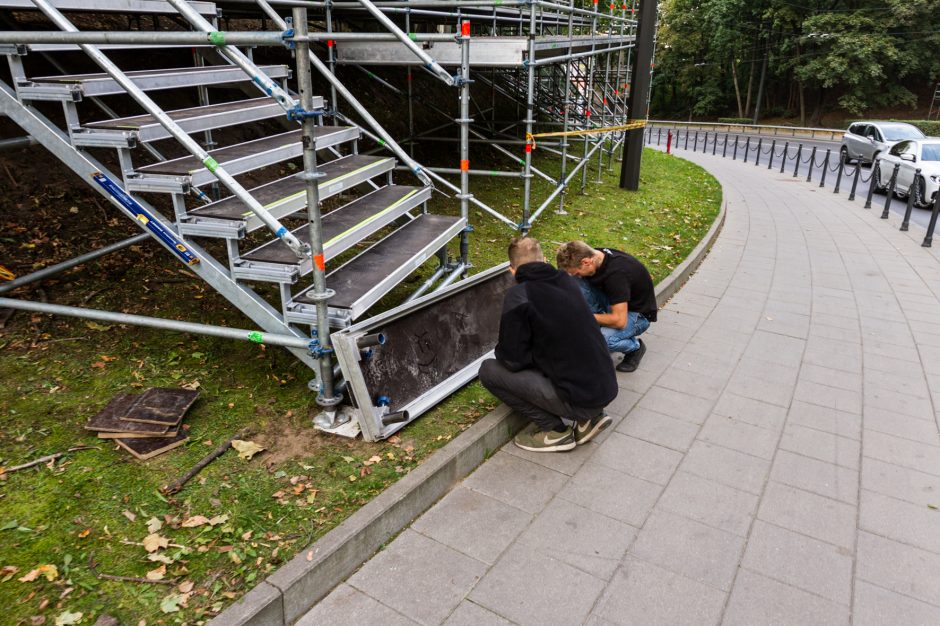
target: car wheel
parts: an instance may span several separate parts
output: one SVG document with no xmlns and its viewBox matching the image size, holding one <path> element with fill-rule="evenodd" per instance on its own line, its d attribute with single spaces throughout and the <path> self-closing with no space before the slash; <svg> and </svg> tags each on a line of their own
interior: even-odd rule
<svg viewBox="0 0 940 626">
<path fill-rule="evenodd" d="M 885 193 L 886 189 L 886 185 L 882 181 L 881 172 L 881 168 L 880 163 L 873 163 L 872 183 L 875 193 L 880 194 Z"/>
<path fill-rule="evenodd" d="M 846 146 L 842 146 L 840 150 L 840 160 L 843 166 L 848 165 L 850 162 L 848 151 Z"/>
<path fill-rule="evenodd" d="M 917 208 L 926 209 L 930 208 L 931 203 L 927 202 L 924 196 L 926 184 L 922 176 L 915 179 L 912 192 L 913 196 L 913 203 Z"/>
</svg>

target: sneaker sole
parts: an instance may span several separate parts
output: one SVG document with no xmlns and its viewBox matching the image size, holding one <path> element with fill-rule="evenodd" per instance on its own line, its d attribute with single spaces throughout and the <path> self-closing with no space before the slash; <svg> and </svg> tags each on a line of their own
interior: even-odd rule
<svg viewBox="0 0 940 626">
<path fill-rule="evenodd" d="M 607 428 L 612 424 L 612 418 L 609 416 L 605 416 L 605 418 L 596 424 L 593 429 L 579 439 L 576 439 L 576 445 L 582 445 L 590 441 L 598 434 Z"/>
<path fill-rule="evenodd" d="M 551 446 L 538 447 L 522 445 L 514 440 L 513 443 L 521 449 L 532 452 L 557 452 L 568 451 L 575 448 L 577 444 L 576 442 L 572 441 Z"/>
</svg>

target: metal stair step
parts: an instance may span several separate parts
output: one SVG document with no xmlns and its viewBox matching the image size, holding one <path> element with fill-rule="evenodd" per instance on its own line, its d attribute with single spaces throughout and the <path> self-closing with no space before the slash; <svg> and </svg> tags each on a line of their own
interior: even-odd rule
<svg viewBox="0 0 940 626">
<path fill-rule="evenodd" d="M 16 82 L 17 96 L 22 100 L 56 100 L 79 101 L 84 97 L 89 97 L 120 94 L 125 93 L 124 89 L 107 74 L 99 73 L 38 77 Z M 250 77 L 237 66 L 213 66 L 134 71 L 124 72 L 137 86 L 146 91 L 226 84 L 250 81 Z M 269 77 L 276 80 L 288 77 L 290 73 L 287 65 L 266 65 L 259 68 Z"/>
<path fill-rule="evenodd" d="M 466 221 L 460 217 L 423 214 L 377 243 L 339 268 L 327 275 L 326 282 L 328 287 L 336 292 L 329 302 L 331 320 L 343 318 L 354 321 L 460 232 L 466 226 Z M 287 308 L 287 320 L 296 323 L 312 323 L 316 320 L 314 300 L 310 296 L 312 286 L 293 297 Z"/>
<path fill-rule="evenodd" d="M 166 114 L 188 133 L 192 133 L 248 123 L 278 117 L 284 114 L 283 109 L 270 98 L 262 97 L 253 99 L 236 101 L 170 111 Z M 98 121 L 84 124 L 82 128 L 72 133 L 72 145 L 91 146 L 124 147 L 131 145 L 130 141 L 144 143 L 171 138 L 169 132 L 150 114 Z M 323 98 L 318 96 L 314 98 L 314 108 L 322 108 Z"/>
<path fill-rule="evenodd" d="M 303 150 L 301 129 L 209 151 L 209 155 L 231 175 L 238 175 L 301 156 Z M 180 191 L 188 185 L 200 187 L 216 180 L 215 176 L 196 156 L 189 155 L 179 158 L 156 163 L 138 168 L 126 181 L 129 191 L 160 191 L 173 192 Z M 315 126 L 315 147 L 319 150 L 358 139 L 361 131 L 358 127 Z"/>
<path fill-rule="evenodd" d="M 240 238 L 243 234 L 260 228 L 263 223 L 237 198 L 232 196 L 187 212 L 189 218 L 180 224 L 181 233 L 197 236 Z M 323 176 L 318 180 L 319 197 L 324 200 L 374 177 L 392 171 L 396 162 L 393 157 L 366 156 L 356 154 L 337 159 L 319 166 L 319 171 Z M 296 175 L 283 178 L 249 190 L 250 194 L 278 219 L 282 218 L 306 207 L 305 182 Z"/>
<path fill-rule="evenodd" d="M 324 215 L 321 220 L 325 260 L 329 261 L 362 240 L 392 223 L 407 212 L 429 199 L 431 192 L 430 188 L 395 185 L 389 185 L 376 190 Z M 312 273 L 312 260 L 307 260 L 300 264 L 295 254 L 280 240 L 273 240 L 241 256 L 232 271 L 236 278 L 247 280 L 262 280 L 276 282 L 294 282 L 298 277 Z M 309 244 L 309 227 L 305 224 L 291 232 L 302 241 Z"/>
<path fill-rule="evenodd" d="M 171 5 L 163 0 L 51 0 L 50 4 L 61 11 L 78 11 L 101 12 L 163 14 L 178 15 L 178 11 Z M 36 10 L 35 4 L 30 0 L 0 0 L 0 9 Z M 189 0 L 190 6 L 202 15 L 216 17 L 216 5 L 212 2 Z"/>
</svg>

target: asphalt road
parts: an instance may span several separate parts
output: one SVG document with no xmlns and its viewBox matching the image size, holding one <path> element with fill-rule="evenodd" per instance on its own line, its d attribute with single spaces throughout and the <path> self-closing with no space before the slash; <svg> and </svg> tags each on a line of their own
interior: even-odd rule
<svg viewBox="0 0 940 626">
<path fill-rule="evenodd" d="M 827 149 L 831 151 L 823 189 L 834 192 L 838 173 L 838 154 L 839 142 L 806 139 L 778 138 L 775 147 L 771 172 L 779 174 L 785 146 L 787 157 L 784 172 L 792 176 L 796 173 L 794 180 L 819 187 Z M 734 147 L 735 135 L 730 135 L 725 147 L 725 133 L 719 133 L 717 148 L 715 144 L 715 133 L 709 133 L 707 147 L 704 140 L 704 132 L 699 132 L 696 152 L 712 155 L 716 158 L 734 159 L 744 164 L 746 156 L 748 165 L 768 169 L 773 137 L 738 134 L 738 150 L 735 156 Z M 870 186 L 872 171 L 870 166 L 862 165 L 854 201 L 860 208 L 864 206 Z M 687 150 L 685 130 L 673 139 L 672 150 L 678 157 L 696 147 L 694 130 L 689 137 Z M 847 202 L 857 167 L 854 163 L 845 168 L 841 179 L 839 193 Z M 932 211 L 913 208 L 910 222 L 926 229 Z M 903 216 L 907 205 L 906 199 L 891 198 L 888 211 Z M 872 197 L 872 209 L 881 212 L 888 197 L 876 193 Z M 814 145 L 816 152 L 813 162 L 811 182 L 806 182 L 810 167 L 810 159 Z M 653 128 L 651 145 L 655 147 L 659 138 L 658 129 Z M 754 165 L 759 140 L 762 147 L 758 165 Z M 666 136 L 665 130 L 661 137 L 659 148 L 665 148 Z M 800 164 L 796 167 L 796 156 L 801 144 Z"/>
</svg>

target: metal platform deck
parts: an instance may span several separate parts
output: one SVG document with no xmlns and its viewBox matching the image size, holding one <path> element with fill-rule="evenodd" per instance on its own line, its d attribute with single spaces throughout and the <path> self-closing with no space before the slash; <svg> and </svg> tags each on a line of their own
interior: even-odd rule
<svg viewBox="0 0 940 626">
<path fill-rule="evenodd" d="M 420 59 L 399 42 L 363 42 L 337 41 L 337 62 L 341 64 L 385 65 L 404 65 L 421 66 Z M 528 39 L 524 37 L 502 37 L 474 37 L 470 49 L 470 62 L 472 67 L 520 67 L 526 59 L 528 51 Z M 610 49 L 632 44 L 634 36 L 606 35 L 592 36 L 577 36 L 572 38 L 561 36 L 540 37 L 536 39 L 536 61 L 547 62 L 554 58 L 562 62 L 567 55 L 570 43 L 573 55 L 591 51 L 593 45 L 596 52 L 600 53 Z M 446 66 L 456 66 L 460 64 L 460 45 L 456 42 L 430 42 L 424 50 L 440 64 Z"/>
</svg>

